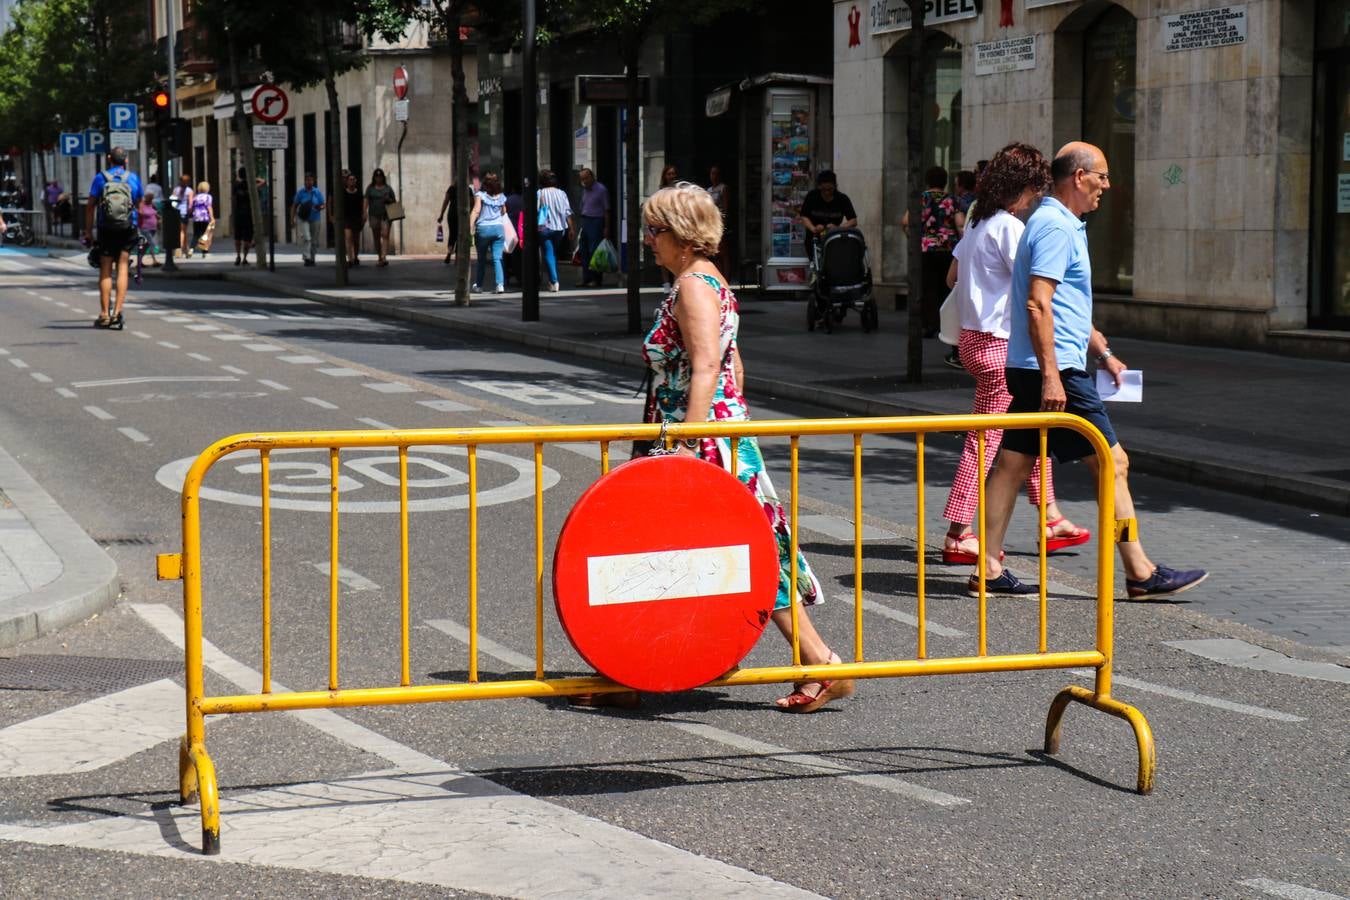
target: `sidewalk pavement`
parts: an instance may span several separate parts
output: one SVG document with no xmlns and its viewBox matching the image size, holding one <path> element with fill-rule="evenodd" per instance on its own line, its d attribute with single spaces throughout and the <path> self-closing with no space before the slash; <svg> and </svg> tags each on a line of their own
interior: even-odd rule
<svg viewBox="0 0 1350 900">
<path fill-rule="evenodd" d="M 1144 374 L 1144 403 L 1111 403 L 1110 412 L 1135 470 L 1342 515 L 1350 514 L 1350 467 L 1342 442 L 1330 436 L 1350 420 L 1350 367 L 1341 362 L 1287 357 L 1252 351 L 1164 343 L 1108 335 L 1114 353 Z M 463 334 L 473 334 L 629 367 L 637 385 L 643 366 L 638 337 L 626 333 L 626 300 L 622 288 L 571 289 L 572 271 L 562 272 L 563 292 L 540 294 L 540 321 L 522 322 L 520 292 L 473 294 L 467 308 L 453 305 L 453 268 L 436 258 L 395 257 L 386 269 L 367 265 L 351 270 L 349 287 L 336 288 L 332 257 L 320 257 L 318 266 L 303 267 L 293 247 L 278 248 L 276 272 L 234 266 L 232 253 L 182 261 L 174 275 L 147 268 L 148 284 L 175 278 L 213 278 Z M 740 337 L 749 394 L 806 402 L 847 415 L 919 415 L 969 412 L 974 382 L 967 373 L 942 365 L 947 347 L 934 340 L 924 342 L 923 384 L 906 383 L 906 313 L 894 310 L 890 297 L 879 296 L 880 330 L 864 335 L 853 313 L 831 334 L 806 331 L 805 301 L 763 298 L 744 291 Z M 643 321 L 649 323 L 662 294 L 650 288 L 642 295 Z M 82 267 L 85 258 L 53 251 Z"/>
<path fill-rule="evenodd" d="M 81 620 L 101 610 L 116 599 L 120 588 L 116 564 L 4 450 L 0 447 L 0 648 L 7 648 Z"/>
</svg>

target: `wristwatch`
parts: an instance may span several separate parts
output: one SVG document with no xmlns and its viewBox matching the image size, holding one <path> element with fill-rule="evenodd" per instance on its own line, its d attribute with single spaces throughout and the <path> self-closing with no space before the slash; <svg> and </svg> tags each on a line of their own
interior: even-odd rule
<svg viewBox="0 0 1350 900">
<path fill-rule="evenodd" d="M 1106 360 L 1114 356 L 1114 353 L 1108 348 L 1101 354 L 1095 357 L 1098 364 L 1104 364 Z"/>
</svg>

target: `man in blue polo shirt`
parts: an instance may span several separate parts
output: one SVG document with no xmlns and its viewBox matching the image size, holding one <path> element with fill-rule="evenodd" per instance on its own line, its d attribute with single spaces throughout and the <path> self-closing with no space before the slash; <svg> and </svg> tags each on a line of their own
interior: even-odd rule
<svg viewBox="0 0 1350 900">
<path fill-rule="evenodd" d="M 1142 548 L 1127 478 L 1128 459 L 1115 435 L 1087 364 L 1089 355 L 1118 382 L 1126 366 L 1112 354 L 1103 335 L 1092 326 L 1091 267 L 1083 216 L 1096 209 L 1110 183 L 1107 161 L 1099 147 L 1075 141 L 1061 149 L 1052 163 L 1053 190 L 1031 217 L 1019 243 L 1013 271 L 1010 333 L 1006 374 L 1012 401 L 1008 412 L 1066 412 L 1084 417 L 1101 431 L 1111 449 L 1115 471 L 1116 540 L 1125 571 L 1128 597 L 1141 600 L 1168 597 L 1196 586 L 1208 576 L 1204 570 L 1178 571 L 1152 562 Z M 1019 488 L 1026 479 L 1040 450 L 1037 430 L 1009 430 L 1004 433 L 998 464 L 988 477 L 986 496 L 987 549 L 986 592 L 1013 596 L 1036 592 L 1001 566 L 1002 546 Z M 1047 440 L 1048 451 L 1061 463 L 1085 458 L 1096 473 L 1098 461 L 1090 443 L 1082 435 L 1067 429 L 1050 429 Z M 978 576 L 969 578 L 968 592 L 978 595 Z"/>
<path fill-rule="evenodd" d="M 94 254 L 98 257 L 100 272 L 99 283 L 100 313 L 94 324 L 99 328 L 121 327 L 123 307 L 127 292 L 130 256 L 137 248 L 139 236 L 136 208 L 144 193 L 138 176 L 126 168 L 127 150 L 116 146 L 107 154 L 108 168 L 96 174 L 90 186 L 86 208 L 86 235 L 92 234 L 97 221 L 97 236 L 94 242 Z M 117 265 L 117 286 L 115 304 L 110 311 L 112 287 L 112 266 Z M 118 217 L 116 221 L 109 220 L 110 215 Z"/>
</svg>

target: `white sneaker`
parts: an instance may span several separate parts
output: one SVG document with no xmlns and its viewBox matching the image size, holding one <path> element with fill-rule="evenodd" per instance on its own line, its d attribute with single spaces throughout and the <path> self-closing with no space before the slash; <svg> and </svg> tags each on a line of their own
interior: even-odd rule
<svg viewBox="0 0 1350 900">
<path fill-rule="evenodd" d="M 476 293 L 481 292 L 481 288 L 479 284 L 475 283 L 471 285 L 470 290 L 472 293 Z"/>
<path fill-rule="evenodd" d="M 494 293 L 501 294 L 505 292 L 504 286 L 500 284 L 497 284 L 494 290 Z"/>
<path fill-rule="evenodd" d="M 560 284 L 557 282 L 552 282 L 550 285 L 550 291 L 555 293 L 560 292 Z"/>
</svg>

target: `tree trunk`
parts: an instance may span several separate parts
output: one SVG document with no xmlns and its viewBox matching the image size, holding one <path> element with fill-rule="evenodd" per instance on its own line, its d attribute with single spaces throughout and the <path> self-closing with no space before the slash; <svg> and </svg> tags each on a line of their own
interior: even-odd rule
<svg viewBox="0 0 1350 900">
<path fill-rule="evenodd" d="M 328 98 L 331 125 L 328 130 L 330 137 L 327 153 L 328 170 L 332 174 L 333 196 L 329 196 L 329 208 L 333 210 L 335 227 L 336 285 L 344 288 L 348 283 L 347 260 L 345 253 L 345 231 L 344 200 L 345 184 L 341 182 L 341 113 L 330 51 L 332 37 L 327 16 L 321 13 L 320 20 L 323 48 L 324 82 Z"/>
<path fill-rule="evenodd" d="M 909 228 L 907 262 L 908 284 L 908 317 L 907 382 L 922 383 L 923 349 L 923 291 L 921 238 L 923 230 L 921 211 L 923 139 L 924 94 L 927 56 L 925 51 L 924 0 L 907 0 L 911 14 L 909 76 L 907 107 L 907 205 L 909 213 Z"/>
<path fill-rule="evenodd" d="M 624 134 L 625 164 L 625 183 L 624 222 L 616 224 L 616 236 L 625 237 L 627 272 L 627 330 L 629 334 L 640 334 L 643 328 L 640 302 L 642 241 L 635 238 L 639 231 L 640 212 L 639 179 L 640 156 L 639 149 L 639 83 L 638 64 L 642 40 L 635 35 L 625 49 L 624 58 L 626 74 L 626 120 Z"/>
<path fill-rule="evenodd" d="M 246 115 L 244 110 L 235 42 L 233 36 L 227 29 L 228 60 L 235 104 L 234 119 L 241 144 L 253 227 L 255 264 L 261 269 L 267 269 L 267 255 L 259 249 L 264 234 L 262 213 L 256 175 L 256 154 L 254 150 L 250 117 Z M 232 219 L 237 213 L 232 209 Z M 230 178 L 236 174 L 231 171 Z"/>
<path fill-rule="evenodd" d="M 454 178 L 456 186 L 456 197 L 454 214 L 457 218 L 456 267 L 454 304 L 458 306 L 469 306 L 469 275 L 471 235 L 468 228 L 473 196 L 469 170 L 468 125 L 468 101 L 459 26 L 460 12 L 446 12 L 445 22 L 451 57 L 452 75 L 452 131 Z"/>
</svg>

